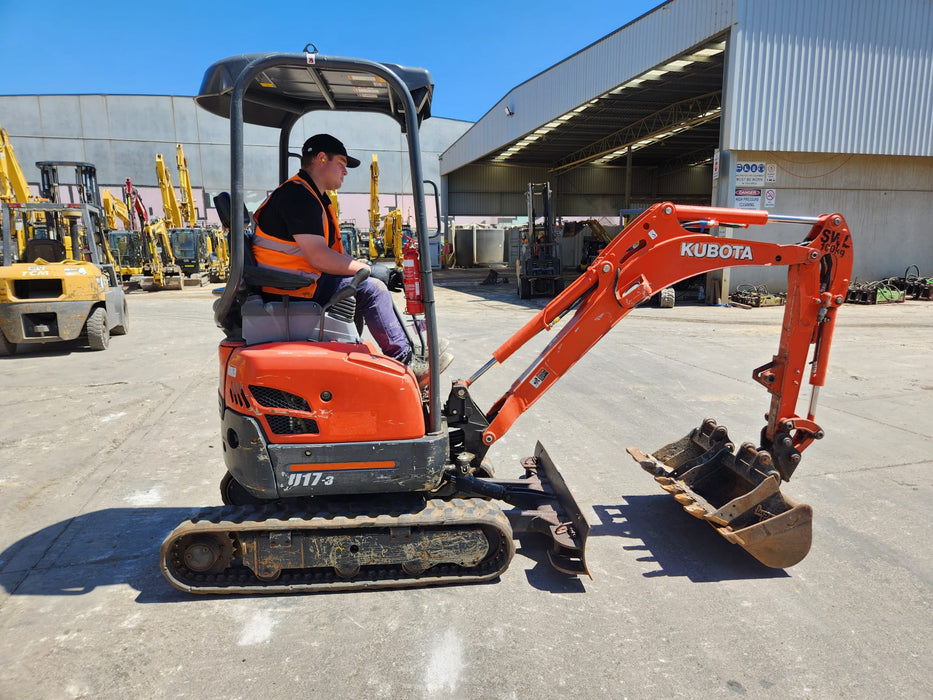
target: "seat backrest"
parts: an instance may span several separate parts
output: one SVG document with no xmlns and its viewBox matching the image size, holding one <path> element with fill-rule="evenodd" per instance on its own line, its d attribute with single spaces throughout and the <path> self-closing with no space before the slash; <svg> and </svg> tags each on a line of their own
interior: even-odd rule
<svg viewBox="0 0 933 700">
<path fill-rule="evenodd" d="M 257 290 L 265 286 L 288 290 L 295 290 L 307 286 L 308 282 L 302 277 L 285 272 L 259 268 L 256 264 L 252 251 L 252 235 L 246 231 L 251 221 L 249 213 L 244 204 L 244 251 L 243 280 L 248 287 Z M 213 198 L 214 205 L 223 225 L 229 229 L 231 220 L 231 198 L 229 192 L 221 192 Z"/>
<path fill-rule="evenodd" d="M 225 228 L 230 229 L 232 219 L 231 215 L 232 201 L 230 194 L 227 192 L 222 192 L 212 198 L 214 205 L 222 224 Z M 244 225 L 248 226 L 251 222 L 251 218 L 248 209 L 244 203 L 243 212 Z"/>
<path fill-rule="evenodd" d="M 48 262 L 60 262 L 65 260 L 66 254 L 64 245 L 61 241 L 50 239 L 32 239 L 26 242 L 24 258 L 24 262 L 34 262 L 40 258 Z"/>
</svg>

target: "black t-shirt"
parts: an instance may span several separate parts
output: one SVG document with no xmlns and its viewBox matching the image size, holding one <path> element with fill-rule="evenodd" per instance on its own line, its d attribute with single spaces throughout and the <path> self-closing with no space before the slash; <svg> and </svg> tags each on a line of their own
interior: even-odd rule
<svg viewBox="0 0 933 700">
<path fill-rule="evenodd" d="M 304 186 L 296 182 L 287 182 L 272 193 L 268 201 L 262 209 L 258 218 L 259 227 L 269 236 L 293 242 L 295 234 L 310 234 L 324 236 L 321 202 L 326 206 L 330 201 L 328 195 L 321 193 L 305 171 L 301 170 L 298 175 L 311 186 L 320 198 L 320 203 Z M 337 230 L 336 224 L 333 220 L 332 209 L 328 208 L 328 214 L 331 218 L 331 232 Z"/>
</svg>

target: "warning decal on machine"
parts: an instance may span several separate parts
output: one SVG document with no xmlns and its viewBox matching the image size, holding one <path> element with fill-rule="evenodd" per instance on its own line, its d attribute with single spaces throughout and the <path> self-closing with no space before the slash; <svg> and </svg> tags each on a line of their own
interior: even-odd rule
<svg viewBox="0 0 933 700">
<path fill-rule="evenodd" d="M 543 368 L 538 372 L 531 378 L 530 383 L 533 387 L 538 388 L 544 381 L 549 375 L 549 371 Z"/>
</svg>

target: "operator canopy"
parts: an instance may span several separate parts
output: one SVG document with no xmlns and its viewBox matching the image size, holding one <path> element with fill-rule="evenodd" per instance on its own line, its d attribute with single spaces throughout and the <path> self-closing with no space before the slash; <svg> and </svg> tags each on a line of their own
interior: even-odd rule
<svg viewBox="0 0 933 700">
<path fill-rule="evenodd" d="M 387 70 L 399 77 L 410 93 L 416 108 L 418 123 L 429 117 L 433 88 L 432 78 L 426 69 L 406 67 L 389 63 L 380 63 L 303 53 L 299 54 L 280 54 L 282 63 L 265 68 L 252 80 L 245 93 L 243 109 L 244 122 L 264 126 L 281 128 L 308 112 L 318 110 L 365 111 L 386 114 L 405 127 L 405 105 L 390 89 L 388 83 L 377 74 L 381 70 Z M 195 98 L 198 105 L 216 115 L 229 119 L 231 97 L 236 79 L 249 64 L 258 59 L 271 58 L 277 54 L 242 54 L 217 61 L 206 70 L 199 93 Z"/>
</svg>

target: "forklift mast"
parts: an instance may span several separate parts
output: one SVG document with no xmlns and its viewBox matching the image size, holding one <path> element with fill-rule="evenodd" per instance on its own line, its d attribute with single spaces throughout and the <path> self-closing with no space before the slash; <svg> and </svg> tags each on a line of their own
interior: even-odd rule
<svg viewBox="0 0 933 700">
<path fill-rule="evenodd" d="M 552 207 L 551 187 L 549 183 L 529 183 L 527 194 L 527 211 L 528 219 L 527 230 L 521 241 L 516 273 L 519 297 L 525 299 L 535 295 L 557 296 L 563 289 L 562 266 L 559 240 L 555 235 L 555 222 Z M 536 204 L 539 199 L 541 203 L 540 207 Z"/>
<path fill-rule="evenodd" d="M 54 203 L 61 203 L 59 191 L 60 185 L 58 170 L 59 166 L 73 166 L 75 170 L 75 185 L 78 191 L 78 203 L 95 205 L 94 206 L 102 209 L 102 203 L 98 188 L 96 168 L 93 164 L 84 162 L 48 161 L 41 161 L 35 163 L 40 171 L 40 196 Z"/>
</svg>

